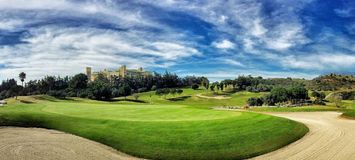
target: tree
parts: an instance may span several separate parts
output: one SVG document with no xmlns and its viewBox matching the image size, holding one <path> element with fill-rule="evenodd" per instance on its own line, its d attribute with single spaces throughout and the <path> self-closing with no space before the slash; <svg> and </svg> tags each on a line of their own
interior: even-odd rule
<svg viewBox="0 0 355 160">
<path fill-rule="evenodd" d="M 216 89 L 217 87 L 217 93 L 220 89 L 220 86 L 218 82 L 214 82 L 215 84 Z"/>
<path fill-rule="evenodd" d="M 163 90 L 162 89 L 158 89 L 155 91 L 156 92 L 154 93 L 160 97 L 164 94 Z"/>
<path fill-rule="evenodd" d="M 8 92 L 9 95 L 7 96 L 11 97 L 15 97 L 16 101 L 17 99 L 17 98 L 20 92 L 23 88 L 22 86 L 15 85 L 13 86 L 12 86 Z"/>
<path fill-rule="evenodd" d="M 177 89 L 173 88 L 174 89 L 170 89 L 170 94 L 174 95 L 173 96 L 174 98 L 177 92 Z"/>
<path fill-rule="evenodd" d="M 139 97 L 139 94 L 133 94 L 134 99 L 137 101 Z"/>
<path fill-rule="evenodd" d="M 309 99 L 308 94 L 307 88 L 306 90 L 305 87 L 300 85 L 295 85 L 287 89 L 288 95 L 287 93 L 288 99 L 288 100 L 295 104 L 296 104 L 303 100 Z"/>
<path fill-rule="evenodd" d="M 126 84 L 124 84 L 120 87 L 118 91 L 120 96 L 124 96 L 125 98 L 125 100 L 127 96 L 131 94 L 132 90 L 130 86 L 129 85 L 125 83 Z"/>
<path fill-rule="evenodd" d="M 95 80 L 94 82 L 90 83 L 89 87 L 89 91 L 90 93 L 89 98 L 93 99 L 102 100 L 110 100 L 112 97 L 112 89 L 111 85 L 110 85 L 99 80 Z"/>
<path fill-rule="evenodd" d="M 39 82 L 40 92 L 45 94 L 49 91 L 50 91 L 54 88 L 56 80 L 54 76 L 47 76 Z"/>
<path fill-rule="evenodd" d="M 221 91 L 225 90 L 224 89 L 224 83 L 221 82 L 219 86 L 220 86 Z"/>
<path fill-rule="evenodd" d="M 219 83 L 217 82 L 213 82 L 215 83 L 212 83 L 210 87 L 211 91 L 215 92 L 214 91 L 216 90 L 219 91 L 220 87 Z M 214 89 L 211 89 L 212 88 Z"/>
<path fill-rule="evenodd" d="M 196 84 L 194 84 L 190 87 L 194 90 L 198 89 L 199 87 L 199 85 L 195 83 Z"/>
<path fill-rule="evenodd" d="M 48 92 L 48 95 L 58 98 L 63 99 L 65 99 L 67 95 L 65 91 L 63 90 L 52 90 Z"/>
<path fill-rule="evenodd" d="M 169 93 L 170 95 L 170 89 L 168 88 L 164 88 L 163 91 L 164 99 L 166 99 L 166 97 Z"/>
<path fill-rule="evenodd" d="M 248 99 L 247 102 L 249 106 L 262 106 L 263 104 L 263 99 L 262 98 L 258 98 L 252 97 Z"/>
<path fill-rule="evenodd" d="M 23 88 L 24 87 L 24 83 L 23 85 L 25 78 L 26 80 L 26 74 L 23 72 L 22 71 L 19 75 L 19 77 L 22 83 Z"/>
<path fill-rule="evenodd" d="M 19 85 L 18 87 L 17 83 L 15 79 L 8 79 L 10 80 L 3 81 L 1 85 L 0 86 L 0 99 L 6 99 L 4 98 L 15 97 L 16 95 L 16 99 L 19 93 L 18 88 L 19 90 Z"/>
<path fill-rule="evenodd" d="M 88 82 L 88 78 L 87 75 L 86 75 L 82 73 L 78 74 L 71 78 L 69 82 L 69 87 L 75 90 L 77 90 L 86 89 L 87 87 Z"/>
<path fill-rule="evenodd" d="M 183 92 L 183 90 L 182 89 L 178 89 L 177 92 L 180 96 Z"/>
<path fill-rule="evenodd" d="M 214 91 L 215 85 L 212 84 L 210 87 L 210 90 L 214 92 L 215 90 Z"/>
<path fill-rule="evenodd" d="M 332 96 L 331 95 L 330 101 L 333 102 L 336 107 L 339 108 L 341 107 L 342 97 L 342 95 L 340 94 L 336 94 Z"/>
<path fill-rule="evenodd" d="M 288 92 L 286 88 L 281 87 L 277 87 L 273 89 L 272 89 L 270 93 L 274 99 L 274 100 L 276 103 L 280 102 L 284 102 L 288 100 Z"/>
<path fill-rule="evenodd" d="M 202 86 L 206 88 L 204 89 L 207 89 L 208 91 L 209 85 L 209 80 L 205 77 L 201 77 L 202 80 L 201 83 Z"/>
<path fill-rule="evenodd" d="M 317 98 L 315 99 L 323 100 L 326 96 L 324 92 L 320 92 L 314 91 L 311 93 L 311 96 Z"/>
<path fill-rule="evenodd" d="M 326 105 L 325 101 L 324 103 L 323 101 L 326 96 L 324 92 L 320 92 L 314 91 L 311 93 L 311 96 L 315 98 L 315 101 L 314 99 L 313 104 L 324 105 Z"/>
</svg>

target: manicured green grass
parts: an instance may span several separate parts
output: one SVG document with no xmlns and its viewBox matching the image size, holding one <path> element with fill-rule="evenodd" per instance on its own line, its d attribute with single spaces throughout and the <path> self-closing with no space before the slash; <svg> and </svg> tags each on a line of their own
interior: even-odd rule
<svg viewBox="0 0 355 160">
<path fill-rule="evenodd" d="M 346 109 L 343 114 L 344 117 L 348 118 L 355 119 L 355 101 L 353 100 L 354 101 L 348 100 L 344 101 L 342 101 L 342 105 L 346 107 Z"/>
<path fill-rule="evenodd" d="M 187 105 L 196 108 L 208 108 L 226 106 L 230 106 L 241 107 L 245 106 L 248 99 L 248 98 L 253 97 L 259 97 L 267 93 L 255 93 L 243 91 L 244 92 L 239 92 L 227 95 L 226 97 L 232 97 L 229 99 L 222 99 L 224 100 L 214 99 L 201 98 L 195 95 L 198 95 L 196 94 L 212 95 L 212 92 L 207 90 L 202 89 L 196 90 L 188 89 L 184 89 L 184 91 L 181 95 L 177 95 L 173 96 L 173 95 L 164 96 L 158 97 L 160 96 L 155 95 L 155 92 L 149 92 L 138 94 L 140 95 L 139 100 L 141 100 L 147 103 L 148 104 L 165 104 L 172 105 L 170 104 Z M 128 97 L 128 99 L 133 99 L 133 97 Z M 118 99 L 123 100 L 125 98 L 120 98 Z M 131 103 L 133 102 L 129 102 L 127 103 Z M 118 103 L 122 103 L 122 101 L 121 102 Z"/>
<path fill-rule="evenodd" d="M 162 97 L 152 96 L 151 102 L 149 93 L 143 93 L 140 98 L 144 103 L 138 103 L 126 101 L 101 102 L 83 99 L 59 100 L 48 97 L 21 97 L 22 102 L 12 101 L 5 107 L 0 107 L 0 125 L 18 126 L 39 127 L 54 129 L 74 134 L 105 144 L 129 154 L 140 157 L 154 159 L 226 159 L 244 159 L 272 151 L 288 144 L 302 137 L 309 130 L 305 125 L 286 119 L 254 113 L 210 110 L 209 107 L 221 105 L 218 101 L 197 98 L 193 94 L 200 91 L 186 90 L 183 96 L 192 96 L 183 100 L 171 101 Z M 225 104 L 238 104 L 243 105 L 245 98 L 255 93 L 244 93 L 230 95 L 241 98 L 226 100 Z"/>
<path fill-rule="evenodd" d="M 348 110 L 344 112 L 343 115 L 344 117 L 352 119 L 355 119 L 355 110 Z"/>
</svg>

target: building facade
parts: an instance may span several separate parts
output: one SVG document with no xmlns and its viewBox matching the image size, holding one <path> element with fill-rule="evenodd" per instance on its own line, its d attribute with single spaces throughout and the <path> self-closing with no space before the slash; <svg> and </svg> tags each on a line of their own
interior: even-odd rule
<svg viewBox="0 0 355 160">
<path fill-rule="evenodd" d="M 131 77 L 129 78 L 136 77 L 145 77 L 153 74 L 149 71 L 144 71 L 142 67 L 141 67 L 137 69 L 127 69 L 126 65 L 122 65 L 118 70 L 109 70 L 105 69 L 102 71 L 96 72 L 92 72 L 92 68 L 90 67 L 86 67 L 86 74 L 88 77 L 90 81 L 94 81 L 97 77 L 100 74 L 108 78 L 109 79 L 112 77 L 117 77 L 122 78 Z"/>
</svg>

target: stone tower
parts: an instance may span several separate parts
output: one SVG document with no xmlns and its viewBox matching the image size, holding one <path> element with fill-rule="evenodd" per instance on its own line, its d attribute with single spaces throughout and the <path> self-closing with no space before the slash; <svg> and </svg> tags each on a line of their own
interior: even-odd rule
<svg viewBox="0 0 355 160">
<path fill-rule="evenodd" d="M 123 78 L 125 78 L 125 77 L 127 70 L 126 65 L 122 65 L 119 70 L 119 76 Z"/>
<path fill-rule="evenodd" d="M 138 71 L 143 72 L 143 68 L 141 66 L 140 68 L 139 66 Z"/>
<path fill-rule="evenodd" d="M 92 68 L 90 67 L 86 67 L 86 74 L 88 78 L 89 81 L 91 81 L 92 75 Z"/>
</svg>

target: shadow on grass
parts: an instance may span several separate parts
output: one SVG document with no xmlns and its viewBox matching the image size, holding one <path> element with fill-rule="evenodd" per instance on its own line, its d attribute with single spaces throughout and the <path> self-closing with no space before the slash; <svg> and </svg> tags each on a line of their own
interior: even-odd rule
<svg viewBox="0 0 355 160">
<path fill-rule="evenodd" d="M 30 104 L 35 103 L 33 101 L 25 100 L 20 100 L 21 103 Z"/>
<path fill-rule="evenodd" d="M 223 96 L 228 96 L 234 93 L 232 92 L 224 92 L 220 93 L 218 92 L 214 95 Z"/>
<path fill-rule="evenodd" d="M 191 97 L 192 96 L 182 96 L 180 97 L 170 98 L 166 100 L 173 101 L 183 101 Z"/>
<path fill-rule="evenodd" d="M 113 99 L 111 100 L 106 101 L 109 102 L 124 102 L 125 101 L 130 102 L 143 103 L 147 103 L 147 102 L 142 100 L 128 99 Z"/>
<path fill-rule="evenodd" d="M 40 95 L 38 96 L 33 96 L 34 99 L 39 100 L 43 100 L 52 102 L 56 102 L 59 100 L 56 100 L 56 98 L 45 95 Z"/>
</svg>

